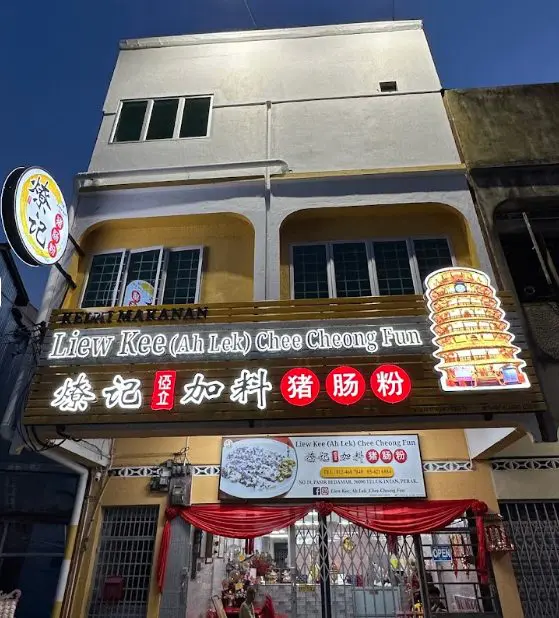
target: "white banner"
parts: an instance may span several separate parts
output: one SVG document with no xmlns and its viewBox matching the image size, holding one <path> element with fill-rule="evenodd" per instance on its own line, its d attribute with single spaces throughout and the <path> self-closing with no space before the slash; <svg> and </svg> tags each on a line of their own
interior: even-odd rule
<svg viewBox="0 0 559 618">
<path fill-rule="evenodd" d="M 374 435 L 370 436 L 352 436 L 227 438 L 223 440 L 220 483 L 220 497 L 225 498 L 254 499 L 259 500 L 277 498 L 301 499 L 398 498 L 421 498 L 426 497 L 418 435 Z"/>
</svg>

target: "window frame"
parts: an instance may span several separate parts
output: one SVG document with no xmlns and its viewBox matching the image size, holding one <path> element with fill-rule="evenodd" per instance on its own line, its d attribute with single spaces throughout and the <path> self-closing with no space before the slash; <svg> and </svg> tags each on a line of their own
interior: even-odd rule
<svg viewBox="0 0 559 618">
<path fill-rule="evenodd" d="M 214 94 L 200 94 L 196 95 L 188 95 L 151 97 L 123 99 L 119 103 L 109 140 L 109 144 L 113 145 L 124 144 L 134 144 L 142 142 L 162 142 L 203 139 L 210 137 L 214 105 Z M 178 105 L 172 137 L 147 140 L 146 138 L 155 101 L 178 99 Z M 180 131 L 186 100 L 206 98 L 210 99 L 206 134 L 202 136 L 180 137 Z M 116 134 L 121 115 L 122 110 L 124 103 L 146 101 L 147 105 L 139 140 L 115 141 Z"/>
<path fill-rule="evenodd" d="M 96 256 L 120 253 L 121 257 L 115 289 L 112 295 L 112 305 L 90 307 L 86 309 L 105 310 L 122 306 L 123 302 L 130 263 L 130 259 L 132 254 L 158 250 L 159 254 L 155 286 L 156 291 L 153 304 L 148 306 L 156 306 L 162 304 L 167 275 L 168 256 L 172 252 L 191 250 L 199 250 L 199 257 L 194 305 L 199 304 L 202 285 L 204 250 L 204 245 L 193 245 L 178 247 L 166 247 L 162 245 L 131 249 L 125 249 L 121 248 L 101 251 L 90 256 L 80 295 L 79 306 L 83 310 L 83 302 L 90 276 L 93 260 Z"/>
<path fill-rule="evenodd" d="M 202 284 L 202 268 L 204 256 L 204 245 L 192 245 L 186 246 L 169 248 L 164 250 L 164 262 L 162 265 L 162 272 L 157 295 L 158 304 L 163 304 L 163 299 L 167 277 L 167 270 L 170 253 L 191 250 L 199 250 L 199 259 L 197 273 L 197 279 L 194 304 L 198 304 L 200 301 L 200 296 Z"/>
<path fill-rule="evenodd" d="M 316 245 L 326 246 L 326 268 L 329 293 L 332 291 L 333 271 L 331 256 L 331 250 L 328 245 L 330 241 L 314 241 L 310 242 L 299 242 L 290 244 L 289 248 L 290 250 L 290 295 L 291 299 L 295 299 L 294 284 L 295 286 L 294 273 L 294 247 L 299 246 L 318 246 Z M 321 299 L 296 299 L 299 300 L 323 300 Z M 335 281 L 334 286 L 335 288 Z"/>
<path fill-rule="evenodd" d="M 119 253 L 121 254 L 121 258 L 115 288 L 112 295 L 112 305 L 101 307 L 90 307 L 86 309 L 105 309 L 117 306 L 116 301 L 119 296 L 119 285 L 123 272 L 125 259 L 126 261 L 127 250 L 123 248 L 116 248 L 111 250 L 106 250 L 97 252 L 89 257 L 86 274 L 82 286 L 79 302 L 79 307 L 83 309 L 83 303 L 91 272 L 91 269 L 94 258 L 98 256 Z"/>
<path fill-rule="evenodd" d="M 122 304 L 124 299 L 126 284 L 130 265 L 131 257 L 134 254 L 150 251 L 159 251 L 159 258 L 155 278 L 155 282 L 154 289 L 155 287 L 154 301 L 153 305 L 157 304 L 159 285 L 163 259 L 164 253 L 164 248 L 161 244 L 160 246 L 154 246 L 137 249 L 128 250 L 126 258 L 126 266 L 122 273 L 122 278 L 119 295 L 119 304 L 116 306 L 123 306 Z"/>
<path fill-rule="evenodd" d="M 445 240 L 449 249 L 452 265 L 456 266 L 456 258 L 450 237 L 446 234 L 435 235 L 431 234 L 418 234 L 411 236 L 405 236 L 361 238 L 346 240 L 300 242 L 290 243 L 290 298 L 295 301 L 294 280 L 294 247 L 301 246 L 313 246 L 320 245 L 326 247 L 326 269 L 329 295 L 330 299 L 338 298 L 337 292 L 333 246 L 340 244 L 354 244 L 361 243 L 365 245 L 371 292 L 371 297 L 390 296 L 380 294 L 374 249 L 374 242 L 405 242 L 408 254 L 408 259 L 415 295 L 422 295 L 424 291 L 415 249 L 414 240 Z M 300 300 L 317 300 L 315 299 L 296 299 Z M 353 298 L 369 298 L 365 296 Z"/>
</svg>

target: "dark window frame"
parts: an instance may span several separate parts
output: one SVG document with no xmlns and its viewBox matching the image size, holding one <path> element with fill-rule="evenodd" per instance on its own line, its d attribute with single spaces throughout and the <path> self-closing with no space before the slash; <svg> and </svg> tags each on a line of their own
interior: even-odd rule
<svg viewBox="0 0 559 618">
<path fill-rule="evenodd" d="M 205 94 L 203 95 L 191 95 L 158 97 L 152 98 L 131 99 L 121 100 L 109 141 L 110 144 L 119 144 L 162 141 L 177 140 L 204 139 L 210 136 L 214 102 L 214 94 Z M 164 101 L 173 101 L 174 99 L 178 102 L 172 134 L 170 137 L 162 137 L 148 138 L 154 107 L 156 103 Z M 208 99 L 209 101 L 205 135 L 181 136 L 182 130 L 186 116 L 185 111 L 188 101 L 200 99 Z M 138 139 L 126 140 L 117 140 L 123 109 L 128 104 L 142 103 L 143 101 L 147 104 L 144 114 L 142 126 L 140 130 Z"/>
<path fill-rule="evenodd" d="M 153 305 L 162 304 L 167 290 L 167 278 L 169 259 L 169 255 L 190 251 L 198 251 L 198 260 L 196 278 L 196 286 L 193 301 L 188 300 L 184 302 L 175 301 L 167 304 L 185 304 L 198 303 L 200 299 L 202 280 L 202 274 L 204 255 L 204 247 L 200 245 L 168 248 L 159 246 L 155 247 L 148 247 L 131 250 L 123 249 L 117 249 L 96 254 L 91 257 L 89 267 L 83 285 L 80 301 L 80 308 L 98 308 L 122 306 L 126 287 L 128 280 L 131 256 L 145 252 L 160 251 L 155 279 L 155 292 Z M 84 301 L 86 297 L 91 273 L 91 266 L 98 256 L 120 254 L 121 260 L 118 274 L 111 296 L 112 304 L 102 305 L 97 303 L 84 305 Z"/>
<path fill-rule="evenodd" d="M 358 239 L 334 241 L 299 242 L 290 245 L 290 298 L 295 299 L 313 298 L 295 295 L 295 276 L 294 247 L 319 246 L 326 246 L 326 269 L 328 285 L 328 295 L 320 298 L 336 298 L 345 296 L 339 296 L 336 284 L 336 275 L 333 246 L 341 244 L 352 244 L 363 243 L 366 248 L 367 262 L 369 273 L 371 293 L 371 297 L 384 296 L 389 294 L 381 294 L 379 290 L 378 272 L 376 266 L 374 248 L 376 243 L 405 242 L 408 255 L 408 261 L 414 290 L 409 294 L 423 294 L 423 281 L 420 275 L 420 270 L 416 254 L 415 241 L 446 241 L 452 265 L 456 265 L 456 259 L 451 241 L 448 235 L 429 235 L 424 234 L 407 237 L 376 237 L 368 239 Z"/>
</svg>

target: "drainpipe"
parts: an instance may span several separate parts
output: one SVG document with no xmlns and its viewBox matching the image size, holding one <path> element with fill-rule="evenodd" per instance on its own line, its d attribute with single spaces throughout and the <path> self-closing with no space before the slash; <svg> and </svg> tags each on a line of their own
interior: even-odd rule
<svg viewBox="0 0 559 618">
<path fill-rule="evenodd" d="M 51 613 L 51 618 L 59 618 L 61 614 L 64 597 L 67 585 L 71 561 L 73 555 L 76 542 L 79 521 L 85 498 L 87 484 L 90 470 L 61 456 L 51 450 L 47 450 L 41 454 L 70 469 L 79 475 L 79 479 L 72 513 L 67 532 L 64 559 L 60 570 L 55 599 Z"/>
<path fill-rule="evenodd" d="M 268 246 L 269 224 L 268 226 L 269 213 L 271 205 L 271 193 L 270 170 L 266 165 L 265 170 L 265 232 L 264 245 L 265 251 L 264 255 L 265 299 L 269 300 L 268 256 Z M 266 159 L 271 161 L 271 127 L 272 119 L 271 115 L 272 111 L 272 101 L 266 101 Z M 284 171 L 283 166 L 281 171 Z"/>
</svg>

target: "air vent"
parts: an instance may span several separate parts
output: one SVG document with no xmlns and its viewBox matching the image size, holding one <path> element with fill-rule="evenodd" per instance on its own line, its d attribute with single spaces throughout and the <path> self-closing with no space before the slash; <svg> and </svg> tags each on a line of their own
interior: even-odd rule
<svg viewBox="0 0 559 618">
<path fill-rule="evenodd" d="M 397 87 L 397 82 L 395 81 L 382 81 L 384 82 L 379 82 L 380 91 L 383 93 L 397 92 L 398 88 Z"/>
</svg>

